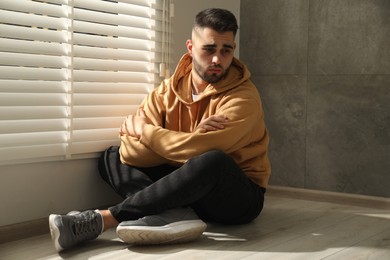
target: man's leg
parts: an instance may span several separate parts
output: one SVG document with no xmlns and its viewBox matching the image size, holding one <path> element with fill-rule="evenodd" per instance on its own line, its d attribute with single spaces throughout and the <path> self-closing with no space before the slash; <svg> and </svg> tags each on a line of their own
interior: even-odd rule
<svg viewBox="0 0 390 260">
<path fill-rule="evenodd" d="M 202 218 L 223 223 L 237 224 L 249 222 L 261 212 L 263 195 L 259 188 L 248 179 L 242 171 L 229 156 L 219 151 L 210 151 L 191 159 L 184 165 L 177 169 L 167 166 L 144 169 L 140 169 L 119 164 L 120 170 L 113 174 L 109 173 L 101 175 L 120 195 L 128 197 L 121 203 L 111 208 L 107 211 L 100 211 L 105 226 L 104 229 L 115 226 L 119 222 L 130 220 L 135 220 L 141 217 L 161 213 L 171 209 L 187 206 L 192 206 Z M 66 229 L 75 222 L 80 221 L 77 217 L 89 222 L 89 212 L 76 216 L 71 220 L 68 216 L 63 217 L 69 224 L 62 228 Z M 73 238 L 73 233 L 69 243 L 60 249 L 68 248 L 84 239 Z M 59 229 L 52 220 L 50 225 L 54 224 L 54 229 Z M 60 215 L 54 215 L 56 219 L 60 222 Z M 55 243 L 61 240 L 58 233 Z M 93 223 L 100 221 L 99 218 L 94 218 Z M 95 233 L 92 238 L 98 237 Z"/>
<path fill-rule="evenodd" d="M 175 170 L 177 167 L 166 165 L 162 165 L 154 167 L 144 168 L 139 168 L 126 165 L 120 162 L 119 147 L 113 146 L 106 150 L 99 160 L 99 171 L 101 176 L 118 194 L 124 198 L 131 196 L 150 185 L 154 182 Z M 109 210 L 99 210 L 103 218 L 104 225 L 104 231 L 115 227 L 120 223 L 113 216 Z"/>
<path fill-rule="evenodd" d="M 220 151 L 214 150 L 195 157 L 189 160 L 186 164 L 154 182 L 152 184 L 130 196 L 117 205 L 109 209 L 114 217 L 120 222 L 128 220 L 135 220 L 141 217 L 149 215 L 157 214 L 169 209 L 186 206 L 192 206 L 201 217 L 208 220 L 232 224 L 246 223 L 257 217 L 261 210 L 263 205 L 263 193 L 261 189 L 246 177 L 244 173 L 234 161 L 227 155 Z"/>
<path fill-rule="evenodd" d="M 106 150 L 102 156 L 100 157 L 98 166 L 100 175 L 121 197 L 126 198 L 147 187 L 160 178 L 175 170 L 176 168 L 168 165 L 164 165 L 147 168 L 140 168 L 134 167 L 121 163 L 118 146 L 113 146 Z"/>
<path fill-rule="evenodd" d="M 55 247 L 58 251 L 66 249 L 85 241 L 97 238 L 100 234 L 106 230 L 117 226 L 120 223 L 114 218 L 109 210 L 88 210 L 83 212 L 72 212 L 66 215 L 51 214 L 49 217 L 49 227 Z M 164 165 L 140 170 L 136 168 L 125 165 L 120 162 L 119 151 L 119 147 L 111 147 L 104 152 L 99 161 L 99 171 L 101 176 L 118 194 L 124 198 L 128 197 L 150 185 L 155 181 L 176 169 L 175 167 Z"/>
<path fill-rule="evenodd" d="M 153 186 L 139 194 L 134 198 L 129 198 L 118 205 L 111 208 L 114 212 L 123 212 L 116 215 L 120 221 L 133 220 L 146 215 L 157 214 L 171 208 L 188 205 L 195 209 L 196 212 L 203 220 L 229 224 L 237 224 L 246 223 L 257 217 L 263 207 L 264 195 L 265 189 L 260 188 L 247 178 L 244 173 L 228 155 L 218 151 L 213 151 L 192 159 L 180 168 L 175 171 L 175 167 L 165 166 L 142 169 L 128 166 L 124 166 L 126 170 L 122 169 L 123 178 L 122 182 L 117 189 L 121 189 L 128 190 L 121 192 L 129 195 L 131 192 L 135 195 L 137 191 L 126 183 L 129 182 L 134 186 L 138 178 L 134 179 L 134 176 L 149 176 L 154 179 L 150 181 L 150 185 L 157 181 L 163 177 L 167 176 L 165 179 L 158 182 Z M 104 226 L 108 228 L 116 226 L 118 223 L 109 210 L 103 212 L 107 215 L 104 219 L 114 224 Z M 149 207 L 144 211 L 136 212 L 135 209 L 140 206 L 147 206 L 149 203 Z M 169 194 L 173 195 L 170 199 Z"/>
<path fill-rule="evenodd" d="M 122 222 L 117 229 L 117 234 L 123 241 L 134 244 L 156 244 L 186 242 L 191 241 L 197 238 L 203 233 L 207 226 L 196 214 L 191 208 L 177 208 L 164 211 L 154 216 L 148 215 L 147 217 L 136 220 Z M 177 169 L 178 168 L 168 165 L 162 165 L 154 167 L 144 168 L 132 167 L 121 163 L 119 159 L 119 152 L 117 148 L 113 147 L 107 151 L 100 161 L 99 166 L 99 170 L 102 177 L 114 190 L 124 198 L 133 196 L 136 193 Z M 114 218 L 109 210 L 100 211 L 103 217 L 105 230 L 114 227 L 118 225 L 118 221 Z"/>
<path fill-rule="evenodd" d="M 126 242 L 140 244 L 161 244 L 175 242 L 184 242 L 193 240 L 199 237 L 206 228 L 206 224 L 197 217 L 190 208 L 184 209 L 180 207 L 191 206 L 203 219 L 228 224 L 239 224 L 246 223 L 257 217 L 263 207 L 263 191 L 246 177 L 244 173 L 229 156 L 219 151 L 211 151 L 190 160 L 183 166 L 155 182 L 151 185 L 129 197 L 121 203 L 111 208 L 111 212 L 122 222 L 117 229 L 118 236 Z M 140 216 L 147 216 L 137 220 L 130 220 Z"/>
</svg>

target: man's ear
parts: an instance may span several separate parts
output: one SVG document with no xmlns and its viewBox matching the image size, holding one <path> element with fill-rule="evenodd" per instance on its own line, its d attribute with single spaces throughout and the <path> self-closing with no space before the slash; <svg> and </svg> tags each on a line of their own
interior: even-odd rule
<svg viewBox="0 0 390 260">
<path fill-rule="evenodd" d="M 191 38 L 190 40 L 189 38 L 186 42 L 186 44 L 187 50 L 190 55 L 192 55 L 192 48 L 193 46 Z"/>
</svg>

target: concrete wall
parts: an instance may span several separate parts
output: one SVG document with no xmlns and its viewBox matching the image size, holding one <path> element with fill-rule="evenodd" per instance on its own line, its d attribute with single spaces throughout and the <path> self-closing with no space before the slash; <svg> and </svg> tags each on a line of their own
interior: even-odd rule
<svg viewBox="0 0 390 260">
<path fill-rule="evenodd" d="M 384 0 L 241 0 L 241 26 L 240 57 L 251 69 L 254 81 L 262 95 L 266 114 L 266 119 L 271 137 L 270 152 L 273 170 L 270 184 L 312 189 L 389 197 L 390 193 L 390 8 L 390 1 Z"/>
<path fill-rule="evenodd" d="M 3 226 L 16 223 L 43 218 L 52 213 L 64 213 L 74 210 L 82 210 L 116 203 L 121 200 L 98 175 L 97 162 L 94 158 L 89 160 L 76 160 L 68 161 L 0 166 L 0 226 Z M 185 42 L 190 35 L 193 19 L 196 13 L 204 8 L 213 7 L 219 7 L 231 10 L 234 14 L 239 15 L 239 1 L 235 0 L 215 0 L 213 1 L 201 0 L 194 1 L 190 0 L 179 0 L 175 2 L 176 7 L 173 28 L 174 60 L 175 64 L 186 51 Z"/>
<path fill-rule="evenodd" d="M 97 166 L 97 160 L 93 159 L 80 160 L 12 165 L 0 166 L 0 205 L 1 209 L 0 220 L 0 226 L 38 219 L 46 217 L 52 213 L 66 213 L 72 210 L 93 209 L 105 205 L 109 205 L 120 201 L 120 197 L 113 192 L 111 188 L 99 177 Z"/>
</svg>

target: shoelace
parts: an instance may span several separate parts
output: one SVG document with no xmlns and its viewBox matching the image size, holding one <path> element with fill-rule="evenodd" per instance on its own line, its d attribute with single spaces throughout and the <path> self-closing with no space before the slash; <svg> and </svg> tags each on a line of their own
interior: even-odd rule
<svg viewBox="0 0 390 260">
<path fill-rule="evenodd" d="M 98 231 L 98 224 L 96 218 L 98 217 L 95 215 L 91 214 L 86 216 L 85 215 L 75 216 L 76 219 L 73 222 L 73 232 L 75 236 L 75 238 L 83 240 L 93 238 L 97 236 L 99 232 Z"/>
</svg>

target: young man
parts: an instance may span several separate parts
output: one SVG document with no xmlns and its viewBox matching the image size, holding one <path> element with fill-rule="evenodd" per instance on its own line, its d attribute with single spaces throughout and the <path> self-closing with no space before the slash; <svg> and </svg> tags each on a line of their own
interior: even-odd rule
<svg viewBox="0 0 390 260">
<path fill-rule="evenodd" d="M 129 115 L 120 127 L 121 147 L 112 147 L 106 151 L 99 165 L 101 176 L 124 198 L 123 202 L 106 210 L 85 211 L 66 215 L 50 215 L 49 222 L 52 236 L 57 251 L 69 248 L 81 242 L 93 239 L 109 228 L 117 227 L 117 234 L 125 242 L 137 244 L 159 244 L 190 241 L 199 237 L 206 228 L 205 221 L 217 222 L 230 225 L 248 223 L 257 217 L 262 210 L 265 190 L 267 186 L 270 173 L 270 166 L 267 153 L 269 139 L 264 121 L 264 116 L 260 97 L 250 78 L 250 73 L 244 64 L 232 56 L 236 47 L 235 36 L 238 28 L 236 19 L 232 13 L 226 10 L 213 8 L 204 10 L 196 16 L 191 39 L 186 42 L 188 53 L 182 57 L 172 77 L 164 81 L 146 97 L 136 115 Z"/>
</svg>

